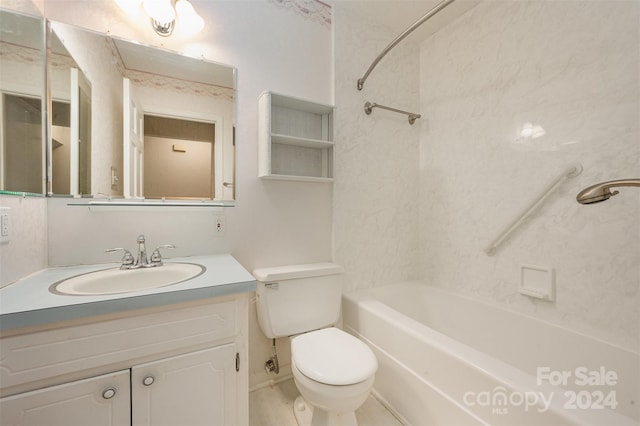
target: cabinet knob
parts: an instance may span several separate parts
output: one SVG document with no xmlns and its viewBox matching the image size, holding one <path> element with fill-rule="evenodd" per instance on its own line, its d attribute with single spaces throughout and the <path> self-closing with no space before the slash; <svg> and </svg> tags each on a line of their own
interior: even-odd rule
<svg viewBox="0 0 640 426">
<path fill-rule="evenodd" d="M 106 389 L 105 389 L 102 394 L 103 398 L 105 399 L 109 399 L 113 398 L 116 394 L 116 389 L 111 387 Z"/>
<path fill-rule="evenodd" d="M 145 386 L 149 386 L 153 384 L 155 380 L 156 379 L 152 376 L 148 376 L 144 378 L 142 382 Z"/>
</svg>

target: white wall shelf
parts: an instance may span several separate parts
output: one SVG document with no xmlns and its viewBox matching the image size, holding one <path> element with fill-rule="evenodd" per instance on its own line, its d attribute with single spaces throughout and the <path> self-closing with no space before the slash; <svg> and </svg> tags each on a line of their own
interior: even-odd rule
<svg viewBox="0 0 640 426">
<path fill-rule="evenodd" d="M 331 106 L 277 94 L 272 92 L 263 92 L 259 98 L 259 177 L 264 179 L 279 180 L 289 180 L 309 182 L 333 182 L 333 107 Z"/>
</svg>

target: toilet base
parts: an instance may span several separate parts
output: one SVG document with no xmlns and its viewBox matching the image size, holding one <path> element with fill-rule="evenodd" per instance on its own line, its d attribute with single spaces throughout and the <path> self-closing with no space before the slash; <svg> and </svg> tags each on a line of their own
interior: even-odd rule
<svg viewBox="0 0 640 426">
<path fill-rule="evenodd" d="M 294 403 L 294 415 L 299 426 L 357 426 L 357 420 L 354 412 L 340 413 L 341 414 L 327 412 L 327 411 L 313 406 L 306 401 L 302 396 L 298 396 Z"/>
<path fill-rule="evenodd" d="M 313 413 L 314 410 L 312 406 L 307 403 L 300 394 L 296 399 L 293 407 L 294 411 L 294 415 L 298 426 L 310 426 Z"/>
</svg>

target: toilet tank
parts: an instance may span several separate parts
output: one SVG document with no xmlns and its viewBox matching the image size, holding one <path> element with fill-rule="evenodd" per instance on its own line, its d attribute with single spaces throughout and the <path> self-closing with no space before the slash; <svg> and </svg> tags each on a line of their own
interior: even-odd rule
<svg viewBox="0 0 640 426">
<path fill-rule="evenodd" d="M 315 263 L 254 269 L 253 274 L 257 281 L 257 298 L 256 302 L 258 322 L 264 334 L 269 338 L 275 338 L 294 335 L 326 327 L 335 324 L 340 316 L 342 284 L 342 274 L 344 270 L 341 266 L 331 263 Z"/>
</svg>

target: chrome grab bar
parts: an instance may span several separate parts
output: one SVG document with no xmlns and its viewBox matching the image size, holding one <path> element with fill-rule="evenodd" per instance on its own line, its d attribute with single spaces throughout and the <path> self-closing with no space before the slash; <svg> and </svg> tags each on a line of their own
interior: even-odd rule
<svg viewBox="0 0 640 426">
<path fill-rule="evenodd" d="M 521 225 L 530 214 L 538 208 L 566 179 L 577 176 L 584 170 L 580 163 L 575 164 L 570 166 L 565 170 L 544 189 L 529 206 L 528 206 L 512 221 L 510 225 L 503 230 L 491 243 L 484 248 L 485 253 L 489 256 L 493 255 L 498 247 L 509 237 L 511 233 Z"/>
<path fill-rule="evenodd" d="M 366 102 L 364 106 L 364 110 L 367 115 L 370 115 L 374 107 L 375 108 L 379 108 L 387 110 L 398 113 L 407 115 L 409 122 L 412 126 L 417 118 L 421 118 L 421 114 L 418 114 L 393 108 L 376 103 Z"/>
</svg>

